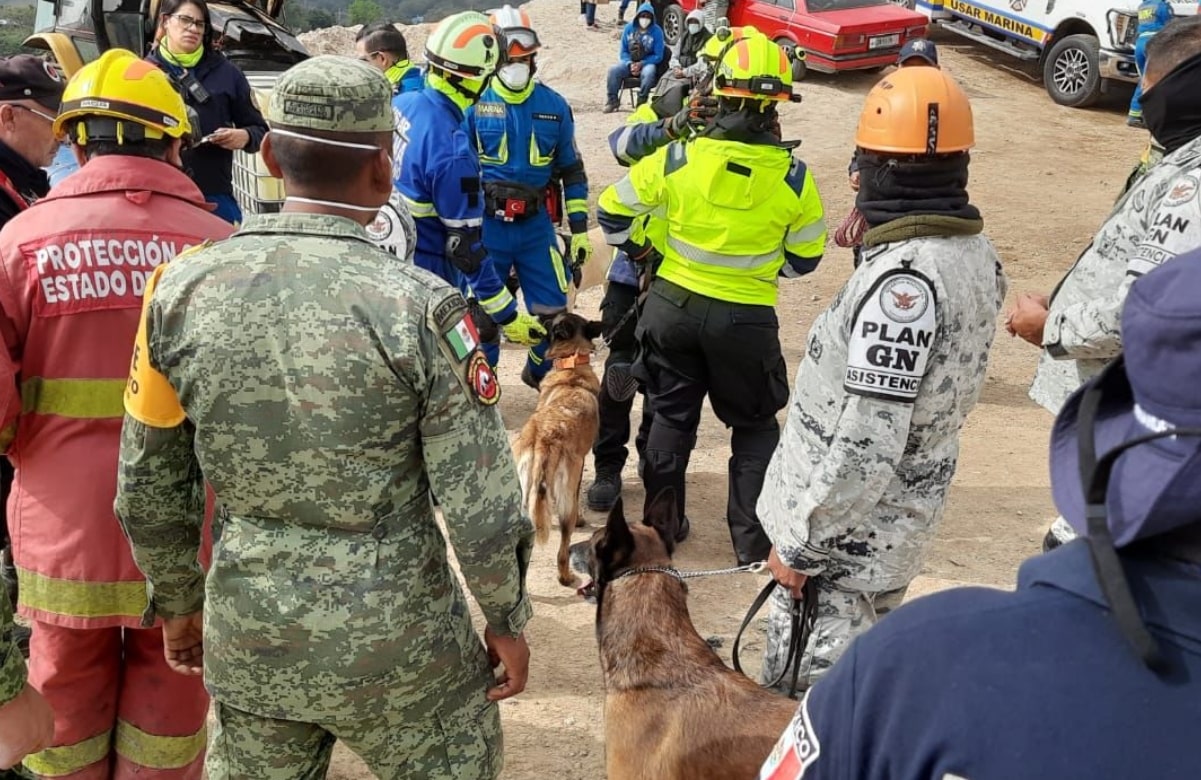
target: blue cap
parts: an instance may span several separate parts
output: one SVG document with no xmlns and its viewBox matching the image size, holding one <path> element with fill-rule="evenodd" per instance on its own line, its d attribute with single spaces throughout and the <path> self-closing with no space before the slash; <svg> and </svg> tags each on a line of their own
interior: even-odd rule
<svg viewBox="0 0 1201 780">
<path fill-rule="evenodd" d="M 1058 415 L 1051 438 L 1051 476 L 1054 501 L 1065 519 L 1081 534 L 1087 534 L 1086 506 L 1080 465 L 1079 436 L 1081 399 L 1090 388 L 1098 387 L 1102 394 L 1092 426 L 1096 458 L 1140 436 L 1175 429 L 1201 429 L 1201 295 L 1201 250 L 1195 250 L 1171 260 L 1133 283 L 1124 305 L 1121 324 L 1124 355 L 1070 397 Z M 1117 458 L 1110 476 L 1105 505 L 1109 530 L 1116 547 L 1201 522 L 1201 436 L 1181 435 L 1148 441 L 1129 448 Z"/>
<path fill-rule="evenodd" d="M 897 60 L 897 65 L 902 65 L 911 58 L 920 58 L 930 65 L 938 67 L 938 56 L 935 44 L 930 40 L 923 38 L 915 38 L 906 42 L 900 50 Z"/>
</svg>

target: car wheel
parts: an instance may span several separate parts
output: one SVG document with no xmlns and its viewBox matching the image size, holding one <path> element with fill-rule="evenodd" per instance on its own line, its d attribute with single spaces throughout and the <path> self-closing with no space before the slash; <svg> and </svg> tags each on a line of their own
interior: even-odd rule
<svg viewBox="0 0 1201 780">
<path fill-rule="evenodd" d="M 1080 34 L 1066 37 L 1054 44 L 1047 55 L 1043 65 L 1044 85 L 1049 95 L 1057 104 L 1070 107 L 1086 107 L 1096 102 L 1101 93 L 1101 81 L 1099 67 L 1099 40 L 1092 35 Z"/>
<path fill-rule="evenodd" d="M 681 37 L 685 22 L 685 14 L 681 6 L 676 4 L 670 4 L 663 13 L 661 25 L 664 31 L 665 42 L 673 46 L 677 44 Z"/>
<path fill-rule="evenodd" d="M 792 63 L 792 81 L 797 82 L 802 81 L 805 77 L 807 73 L 807 66 L 804 60 L 796 58 L 795 53 L 796 46 L 792 41 L 786 38 L 778 38 L 774 42 L 784 50 Z"/>
</svg>

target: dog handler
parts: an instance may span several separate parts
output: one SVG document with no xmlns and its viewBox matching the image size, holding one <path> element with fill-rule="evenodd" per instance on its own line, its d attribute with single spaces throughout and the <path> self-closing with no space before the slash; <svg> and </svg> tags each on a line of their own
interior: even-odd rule
<svg viewBox="0 0 1201 780">
<path fill-rule="evenodd" d="M 645 385 L 654 416 L 645 451 L 644 483 L 650 498 L 669 486 L 681 495 L 706 393 L 719 419 L 732 429 L 727 520 L 739 563 L 764 560 L 771 546 L 754 512 L 764 474 L 780 433 L 775 413 L 787 403 L 788 383 L 775 310 L 778 276 L 798 276 L 816 269 L 827 239 L 822 206 L 812 175 L 779 136 L 776 105 L 791 98 L 791 62 L 781 48 L 764 36 L 748 36 L 728 47 L 716 67 L 713 92 L 719 99 L 718 112 L 707 132 L 687 144 L 675 142 L 635 164 L 627 176 L 604 191 L 599 202 L 599 219 L 609 244 L 624 250 L 655 277 L 638 322 L 639 353 L 633 372 Z M 668 227 L 662 255 L 649 240 L 631 234 L 636 217 L 662 208 Z"/>
<path fill-rule="evenodd" d="M 1064 403 L 1051 433 L 1050 480 L 1056 506 L 1084 538 L 1021 564 L 1015 591 L 974 587 L 953 588 L 909 603 L 858 641 L 831 673 L 813 686 L 759 774 L 760 780 L 872 780 L 883 777 L 988 780 L 1062 780 L 1069 778 L 1195 778 L 1198 774 L 1197 725 L 1201 710 L 1201 446 L 1201 251 L 1193 250 L 1134 281 L 1120 321 L 1126 352 Z"/>
<path fill-rule="evenodd" d="M 588 208 L 588 181 L 576 142 L 574 117 L 570 106 L 560 94 L 534 78 L 541 43 L 526 12 L 506 5 L 490 18 L 502 30 L 508 45 L 507 56 L 474 106 L 466 111 L 466 131 L 480 158 L 484 204 L 482 238 L 497 274 L 503 280 L 515 271 L 527 309 L 533 316 L 548 317 L 566 310 L 570 269 L 584 265 L 594 251 L 587 230 Z M 561 182 L 571 234 L 569 258 L 561 257 L 554 225 L 544 205 L 546 188 L 553 182 Z M 529 349 L 521 380 L 536 389 L 551 366 L 545 359 L 550 340 L 545 335 Z M 499 344 L 485 344 L 485 351 L 493 365 L 499 360 Z"/>
<path fill-rule="evenodd" d="M 215 701 L 216 728 L 207 769 L 209 779 L 324 777 L 336 735 L 381 779 L 490 780 L 501 772 L 502 746 L 497 702 L 524 688 L 529 654 L 522 632 L 531 612 L 524 581 L 533 539 L 503 423 L 496 407 L 499 390 L 459 291 L 373 246 L 364 229 L 391 194 L 393 117 L 390 85 L 379 71 L 355 59 L 325 56 L 309 59 L 283 74 L 270 96 L 263 156 L 273 175 L 283 177 L 288 196 L 282 213 L 253 217 L 233 239 L 189 254 L 150 279 L 127 392 L 117 510 L 152 587 L 154 609 L 165 619 L 169 658 L 180 671 L 204 675 Z M 198 490 L 202 476 L 216 489 L 223 526 L 207 581 L 194 562 L 199 541 Z M 483 644 L 475 632 L 431 508 L 431 492 L 436 493 L 462 573 L 487 621 Z M 494 680 L 484 643 L 506 672 Z"/>
<path fill-rule="evenodd" d="M 773 593 L 763 668 L 764 681 L 777 680 L 787 667 L 792 601 L 808 576 L 816 579 L 817 622 L 801 661 L 799 685 L 803 690 L 838 658 L 850 641 L 898 603 L 920 567 L 938 525 L 957 459 L 959 430 L 980 394 L 1006 284 L 999 259 L 965 190 L 974 131 L 969 99 L 950 76 L 936 68 L 903 68 L 884 78 L 869 94 L 856 133 L 861 175 L 857 204 L 870 226 L 863 239 L 862 261 L 828 309 L 813 324 L 797 378 L 786 426 L 768 470 L 757 511 L 774 546 L 768 564 L 781 586 Z"/>
</svg>

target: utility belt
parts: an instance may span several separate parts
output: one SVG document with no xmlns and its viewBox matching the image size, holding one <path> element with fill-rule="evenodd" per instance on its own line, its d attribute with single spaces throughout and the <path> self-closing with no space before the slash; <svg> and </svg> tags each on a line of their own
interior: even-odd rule
<svg viewBox="0 0 1201 780">
<path fill-rule="evenodd" d="M 530 186 L 514 182 L 485 182 L 484 187 L 485 212 L 489 216 L 504 222 L 518 222 L 532 217 L 539 213 L 545 195 L 544 191 Z"/>
</svg>

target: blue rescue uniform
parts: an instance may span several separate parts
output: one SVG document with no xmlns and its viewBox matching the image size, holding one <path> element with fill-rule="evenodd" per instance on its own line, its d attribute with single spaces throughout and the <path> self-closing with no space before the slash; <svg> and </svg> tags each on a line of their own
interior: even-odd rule
<svg viewBox="0 0 1201 780">
<path fill-rule="evenodd" d="M 1142 114 L 1141 104 L 1142 90 L 1141 76 L 1145 72 L 1146 60 L 1146 48 L 1152 37 L 1171 21 L 1174 17 L 1172 6 L 1167 0 L 1148 0 L 1140 4 L 1138 11 L 1137 37 L 1135 47 L 1135 58 L 1140 78 L 1131 101 L 1129 112 L 1130 118 L 1141 118 Z"/>
<path fill-rule="evenodd" d="M 509 322 L 516 314 L 516 304 L 484 248 L 482 233 L 484 205 L 479 159 L 469 142 L 462 111 L 451 99 L 434 88 L 428 86 L 420 91 L 403 93 L 394 98 L 398 127 L 395 153 L 400 171 L 394 184 L 413 217 L 416 228 L 415 264 L 454 284 L 467 295 L 472 294 L 487 313 L 499 323 Z"/>
<path fill-rule="evenodd" d="M 566 100 L 551 88 L 533 81 L 522 91 L 514 92 L 495 79 L 476 105 L 467 111 L 466 126 L 470 141 L 478 153 L 483 175 L 485 211 L 483 227 L 484 243 L 501 280 L 515 268 L 528 311 L 532 314 L 552 314 L 566 309 L 569 271 L 557 248 L 554 227 L 545 207 L 547 186 L 561 180 L 566 210 L 573 234 L 586 231 L 588 214 L 588 182 L 576 143 L 572 111 Z M 528 359 L 533 377 L 540 380 L 550 367 L 543 361 L 549 342 L 544 340 L 529 350 Z M 498 348 L 488 345 L 489 359 L 495 364 Z"/>
<path fill-rule="evenodd" d="M 1201 709 L 1201 566 L 1119 552 L 1144 621 L 1173 670 L 1161 677 L 1145 667 L 1119 630 L 1100 591 L 1086 541 L 1078 540 L 1022 564 L 1016 592 L 963 587 L 928 596 L 895 611 L 853 643 L 844 657 L 814 686 L 760 773 L 760 780 L 877 780 L 884 777 L 918 780 L 1073 780 L 1144 778 L 1183 780 L 1201 775 L 1201 752 L 1197 738 Z"/>
</svg>

